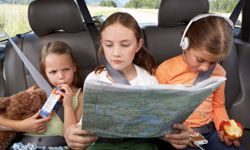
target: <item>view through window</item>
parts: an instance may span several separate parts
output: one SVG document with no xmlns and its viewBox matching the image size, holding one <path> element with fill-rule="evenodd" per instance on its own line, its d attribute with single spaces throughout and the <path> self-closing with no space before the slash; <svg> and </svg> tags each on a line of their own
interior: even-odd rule
<svg viewBox="0 0 250 150">
<path fill-rule="evenodd" d="M 231 14 L 231 13 L 237 4 L 239 0 L 209 0 L 209 11 L 212 13 L 217 13 L 229 18 L 229 17 Z M 242 19 L 241 14 L 240 14 L 236 23 L 236 27 L 241 27 L 241 21 Z"/>
<path fill-rule="evenodd" d="M 85 0 L 92 16 L 96 19 L 103 21 L 111 14 L 118 11 L 127 12 L 134 16 L 141 26 L 152 25 L 157 25 L 158 21 L 158 10 L 161 0 Z M 14 36 L 17 34 L 23 33 L 31 31 L 28 21 L 27 15 L 28 5 L 32 0 L 0 0 L 0 28 L 2 28 L 9 33 L 10 36 Z M 238 0 L 209 0 L 210 12 L 214 13 L 218 13 L 228 17 L 238 2 Z M 241 25 L 241 15 L 236 23 L 239 28 Z"/>
</svg>

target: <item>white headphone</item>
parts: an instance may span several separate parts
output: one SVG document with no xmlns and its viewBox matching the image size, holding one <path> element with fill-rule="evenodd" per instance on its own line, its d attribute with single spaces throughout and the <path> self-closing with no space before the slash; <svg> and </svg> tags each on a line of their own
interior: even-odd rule
<svg viewBox="0 0 250 150">
<path fill-rule="evenodd" d="M 214 16 L 224 18 L 229 24 L 232 28 L 232 29 L 234 28 L 234 24 L 233 23 L 230 19 L 226 18 L 225 17 L 218 14 L 211 14 L 207 13 L 209 14 L 201 14 L 196 16 L 192 19 L 190 21 L 186 27 L 183 34 L 180 42 L 180 46 L 182 49 L 183 50 L 187 50 L 189 46 L 189 41 L 188 37 L 185 36 L 188 30 L 192 23 L 200 19 L 205 18 L 210 16 Z"/>
</svg>

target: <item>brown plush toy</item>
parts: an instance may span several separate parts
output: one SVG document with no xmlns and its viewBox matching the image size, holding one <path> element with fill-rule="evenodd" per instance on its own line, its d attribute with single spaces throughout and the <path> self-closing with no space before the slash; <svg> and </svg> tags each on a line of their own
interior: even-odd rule
<svg viewBox="0 0 250 150">
<path fill-rule="evenodd" d="M 22 120 L 27 118 L 38 112 L 39 110 L 45 102 L 46 100 L 46 94 L 41 90 L 36 87 L 32 87 L 25 91 L 16 94 L 9 97 L 0 98 L 0 115 L 6 118 L 14 120 Z M 0 131 L 0 149 L 6 149 L 10 143 L 14 138 L 16 136 L 16 132 L 12 131 Z"/>
</svg>

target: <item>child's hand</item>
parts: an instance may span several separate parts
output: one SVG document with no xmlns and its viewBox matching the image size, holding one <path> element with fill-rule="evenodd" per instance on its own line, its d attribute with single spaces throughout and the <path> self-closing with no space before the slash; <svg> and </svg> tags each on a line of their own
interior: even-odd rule
<svg viewBox="0 0 250 150">
<path fill-rule="evenodd" d="M 232 145 L 232 144 L 237 147 L 239 147 L 240 146 L 239 139 L 243 134 L 243 128 L 244 128 L 240 123 L 235 121 L 236 120 L 231 120 L 227 121 L 222 121 L 220 125 L 220 130 L 218 131 L 218 135 L 221 141 L 224 142 L 225 142 L 226 145 Z"/>
<path fill-rule="evenodd" d="M 39 112 L 37 112 L 37 113 L 30 117 L 24 120 L 20 121 L 18 125 L 17 130 L 23 132 L 27 132 L 40 133 L 46 131 L 47 128 L 46 123 L 50 121 L 51 118 L 50 117 L 44 118 L 39 118 L 40 116 L 39 117 Z"/>
<path fill-rule="evenodd" d="M 97 137 L 88 132 L 84 130 L 81 130 L 81 125 L 79 125 L 75 124 L 67 128 L 65 133 L 64 135 L 68 145 L 72 149 L 86 149 L 89 145 L 95 141 L 96 141 Z"/>
<path fill-rule="evenodd" d="M 186 146 L 190 144 L 189 137 L 190 137 L 189 134 L 189 128 L 184 125 L 180 124 L 175 124 L 173 127 L 176 129 L 180 130 L 180 133 L 166 134 L 163 139 L 163 140 L 168 141 L 171 145 L 177 149 L 182 149 L 186 147 Z"/>
<path fill-rule="evenodd" d="M 227 136 L 225 136 L 225 132 L 221 130 L 219 132 L 218 130 L 218 135 L 220 140 L 226 144 L 227 146 L 231 146 L 232 144 L 237 147 L 240 147 L 240 143 L 238 139 L 234 140 L 229 140 Z"/>
<path fill-rule="evenodd" d="M 62 84 L 60 85 L 59 86 L 59 87 L 61 91 L 58 92 L 58 94 L 60 94 L 63 98 L 62 97 L 63 102 L 63 106 L 66 107 L 71 107 L 71 108 L 73 107 L 72 104 L 74 93 L 70 87 L 66 84 Z M 63 89 L 63 93 L 62 91 Z"/>
</svg>

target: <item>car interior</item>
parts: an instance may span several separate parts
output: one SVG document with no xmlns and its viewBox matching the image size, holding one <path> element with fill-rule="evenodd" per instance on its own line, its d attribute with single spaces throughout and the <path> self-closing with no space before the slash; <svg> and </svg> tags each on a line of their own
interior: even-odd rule
<svg viewBox="0 0 250 150">
<path fill-rule="evenodd" d="M 42 46 L 49 41 L 55 41 L 59 40 L 65 42 L 71 47 L 80 67 L 82 79 L 94 69 L 101 64 L 98 56 L 98 52 L 95 48 L 94 43 L 88 30 L 84 24 L 82 15 L 76 2 L 72 0 L 34 0 L 29 4 L 28 15 L 29 22 L 33 32 L 24 34 L 20 34 L 12 38 L 19 47 L 31 62 L 39 69 L 39 56 Z M 249 32 L 250 28 L 249 24 L 250 18 L 246 16 L 249 14 L 250 1 L 247 1 L 243 9 L 243 22 L 240 33 L 234 39 L 234 43 L 229 56 L 225 60 L 221 62 L 227 73 L 226 87 L 225 91 L 226 101 L 226 108 L 231 118 L 237 120 L 243 124 L 244 128 L 243 138 L 241 138 L 241 144 L 248 149 L 250 149 L 250 120 L 249 116 L 250 112 L 250 86 L 248 78 L 250 74 L 250 62 L 249 58 L 250 54 Z M 188 22 L 196 15 L 209 12 L 209 5 L 208 0 L 162 0 L 159 8 L 158 17 L 158 25 L 144 26 L 142 29 L 146 46 L 154 56 L 158 64 L 170 58 L 182 53 L 181 48 L 179 45 L 182 34 Z M 32 77 L 9 42 L 4 47 L 5 56 L 0 65 L 0 97 L 8 96 L 26 89 L 35 83 Z"/>
</svg>

